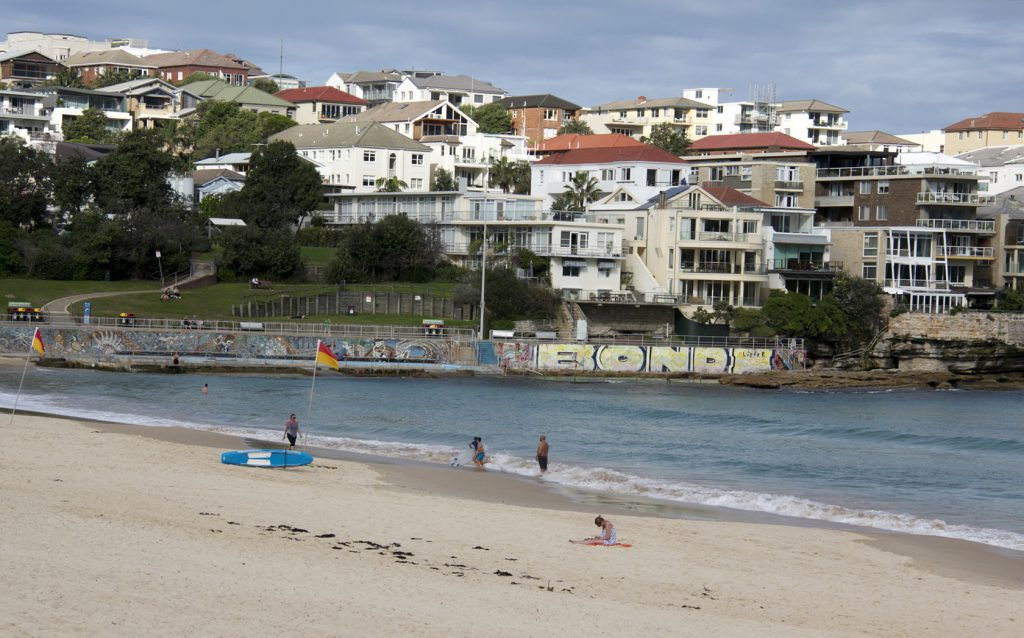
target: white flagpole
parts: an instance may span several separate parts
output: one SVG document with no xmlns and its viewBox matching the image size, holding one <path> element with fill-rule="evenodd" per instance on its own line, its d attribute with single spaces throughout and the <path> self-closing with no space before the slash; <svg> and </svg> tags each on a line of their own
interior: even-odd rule
<svg viewBox="0 0 1024 638">
<path fill-rule="evenodd" d="M 318 366 L 318 357 L 320 349 L 321 340 L 318 339 L 316 347 L 316 351 L 314 357 L 314 372 L 311 387 L 306 419 L 307 425 L 310 421 L 313 401 L 316 375 Z"/>
<path fill-rule="evenodd" d="M 31 360 L 32 356 L 33 345 L 36 333 L 34 331 L 32 335 L 32 341 L 30 341 L 28 355 L 25 362 L 14 404 L 12 408 L 9 425 L 13 425 L 14 416 L 20 398 L 20 394 L 27 371 L 28 364 Z"/>
</svg>

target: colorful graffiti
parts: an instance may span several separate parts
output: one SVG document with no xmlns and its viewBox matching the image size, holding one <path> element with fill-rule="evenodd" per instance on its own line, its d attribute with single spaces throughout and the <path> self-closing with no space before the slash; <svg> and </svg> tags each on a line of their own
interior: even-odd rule
<svg viewBox="0 0 1024 638">
<path fill-rule="evenodd" d="M 311 355 L 316 350 L 317 337 L 195 331 L 166 332 L 130 330 L 74 328 L 44 328 L 42 332 L 48 355 L 58 357 L 95 357 L 122 354 L 197 354 L 243 358 L 293 358 Z M 443 339 L 348 338 L 327 338 L 323 340 L 341 359 L 420 362 L 425 363 L 453 363 L 453 343 Z M 27 351 L 34 327 L 5 327 L 0 327 L 0 352 Z"/>
<path fill-rule="evenodd" d="M 503 365 L 535 369 L 539 370 L 672 373 L 726 374 L 798 369 L 804 367 L 804 350 L 796 349 L 697 347 L 691 346 L 643 346 L 576 344 L 530 344 L 519 342 L 497 342 L 494 347 Z"/>
</svg>

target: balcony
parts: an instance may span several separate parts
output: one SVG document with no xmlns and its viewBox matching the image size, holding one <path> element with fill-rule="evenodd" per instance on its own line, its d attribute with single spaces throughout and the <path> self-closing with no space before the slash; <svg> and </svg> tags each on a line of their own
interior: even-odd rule
<svg viewBox="0 0 1024 638">
<path fill-rule="evenodd" d="M 679 241 L 717 242 L 740 243 L 758 243 L 760 240 L 760 235 L 753 233 L 708 232 L 703 232 L 691 233 L 681 232 L 679 236 Z"/>
<path fill-rule="evenodd" d="M 758 265 L 745 265 L 739 262 L 704 262 L 696 263 L 684 263 L 676 270 L 680 273 L 715 274 L 742 275 L 762 275 L 766 274 L 765 267 Z"/>
<path fill-rule="evenodd" d="M 843 262 L 839 261 L 824 262 L 806 261 L 802 261 L 798 259 L 788 259 L 787 258 L 770 260 L 766 263 L 768 272 L 790 272 L 811 273 L 834 274 L 843 270 Z"/>
<path fill-rule="evenodd" d="M 809 127 L 814 128 L 821 128 L 837 130 L 845 130 L 847 127 L 847 122 L 841 118 L 830 119 L 826 118 L 812 118 Z"/>
<path fill-rule="evenodd" d="M 854 194 L 849 194 L 847 195 L 832 195 L 817 197 L 815 199 L 815 207 L 854 207 Z"/>
<path fill-rule="evenodd" d="M 942 218 L 938 219 L 917 219 L 915 224 L 919 227 L 948 230 L 953 230 L 961 232 L 975 232 L 991 234 L 995 233 L 995 222 L 991 220 L 975 220 L 945 219 Z"/>
<path fill-rule="evenodd" d="M 994 258 L 993 247 L 965 246 L 952 245 L 946 246 L 939 245 L 937 248 L 938 257 L 955 258 L 980 259 L 987 259 L 989 260 Z"/>
<path fill-rule="evenodd" d="M 788 190 L 803 191 L 803 183 L 798 181 L 790 181 L 776 180 L 774 184 L 774 188 L 778 190 Z"/>
<path fill-rule="evenodd" d="M 993 196 L 981 195 L 974 193 L 965 193 L 924 191 L 917 194 L 917 204 L 931 204 L 954 205 L 975 206 L 991 204 L 994 200 Z"/>
</svg>

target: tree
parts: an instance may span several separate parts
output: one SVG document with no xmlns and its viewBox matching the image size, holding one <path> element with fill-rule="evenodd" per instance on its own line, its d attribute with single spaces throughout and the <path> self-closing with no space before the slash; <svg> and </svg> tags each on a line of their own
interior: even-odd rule
<svg viewBox="0 0 1024 638">
<path fill-rule="evenodd" d="M 591 177 L 587 171 L 578 171 L 574 176 L 563 192 L 563 202 L 567 207 L 561 210 L 574 211 L 585 211 L 588 204 L 596 200 L 600 195 L 600 191 L 598 187 L 598 181 L 596 177 Z"/>
<path fill-rule="evenodd" d="M 440 192 L 448 192 L 457 191 L 458 189 L 457 185 L 451 173 L 443 168 L 437 168 L 434 173 L 433 178 L 433 190 Z"/>
<path fill-rule="evenodd" d="M 436 230 L 421 224 L 403 215 L 389 215 L 376 222 L 351 227 L 344 229 L 337 253 L 328 270 L 328 280 L 337 283 L 345 281 L 424 281 L 432 278 L 441 259 L 441 245 Z"/>
<path fill-rule="evenodd" d="M 195 82 L 213 80 L 222 80 L 218 76 L 202 72 L 194 72 L 185 77 L 181 80 L 173 84 L 180 87 Z"/>
<path fill-rule="evenodd" d="M 1021 312 L 1024 308 L 1024 293 L 1018 290 L 1010 289 L 1005 289 L 998 294 L 997 310 L 1008 312 Z"/>
<path fill-rule="evenodd" d="M 519 279 L 512 268 L 500 266 L 488 270 L 486 274 L 485 305 L 488 318 L 496 320 L 521 319 L 531 319 L 538 320 L 554 318 L 559 301 L 558 293 L 546 285 L 538 283 L 529 283 Z M 455 302 L 462 304 L 478 304 L 480 299 L 480 272 L 472 272 L 465 277 L 455 293 Z"/>
<path fill-rule="evenodd" d="M 884 303 L 881 288 L 873 281 L 865 279 L 841 272 L 834 277 L 832 294 L 847 320 L 848 338 L 855 343 L 862 343 L 871 339 L 882 327 L 885 320 L 882 314 Z"/>
<path fill-rule="evenodd" d="M 54 77 L 42 83 L 42 86 L 57 86 L 73 88 L 86 88 L 84 83 L 77 69 L 69 68 L 62 68 L 56 73 Z"/>
<path fill-rule="evenodd" d="M 297 122 L 286 116 L 277 113 L 265 112 L 260 112 L 257 115 L 261 141 L 265 141 L 271 136 L 277 133 L 297 125 Z"/>
<path fill-rule="evenodd" d="M 590 135 L 594 134 L 591 128 L 585 121 L 576 119 L 564 123 L 557 133 L 561 134 L 569 134 Z"/>
<path fill-rule="evenodd" d="M 63 136 L 66 141 L 88 143 L 106 143 L 112 141 L 116 135 L 107 126 L 107 118 L 103 111 L 95 108 L 84 109 L 81 115 L 70 120 L 65 121 L 63 125 Z"/>
<path fill-rule="evenodd" d="M 184 156 L 200 159 L 213 156 L 217 153 L 250 152 L 254 145 L 266 142 L 271 135 L 296 125 L 294 121 L 282 115 L 266 112 L 256 113 L 243 109 L 236 103 L 209 99 L 199 104 L 195 114 L 179 124 L 174 131 L 172 143 Z"/>
<path fill-rule="evenodd" d="M 117 69 L 115 70 L 108 70 L 97 76 L 90 82 L 90 88 L 94 89 L 98 89 L 116 84 L 130 81 L 139 77 L 124 69 Z"/>
<path fill-rule="evenodd" d="M 19 138 L 12 136 L 0 136 L 0 221 L 14 228 L 26 226 L 31 227 L 44 224 L 47 217 L 47 203 L 50 191 L 50 184 L 48 178 L 51 169 L 50 158 L 42 152 L 27 146 Z"/>
<path fill-rule="evenodd" d="M 154 131 L 135 131 L 125 134 L 113 152 L 97 160 L 94 166 L 94 179 L 95 200 L 104 212 L 116 214 L 130 214 L 143 209 L 157 212 L 166 210 L 172 202 L 172 192 L 167 179 L 172 169 L 174 160 L 170 154 L 164 151 L 162 139 Z"/>
<path fill-rule="evenodd" d="M 55 158 L 51 172 L 52 198 L 53 203 L 64 215 L 68 219 L 80 212 L 92 196 L 93 188 L 93 172 L 88 160 L 80 153 L 76 152 L 69 155 Z"/>
<path fill-rule="evenodd" d="M 407 183 L 395 176 L 386 178 L 382 176 L 375 181 L 375 185 L 378 192 L 399 192 L 408 187 Z"/>
<path fill-rule="evenodd" d="M 504 106 L 497 102 L 493 102 L 477 107 L 468 106 L 462 107 L 463 112 L 477 123 L 479 132 L 493 134 L 509 134 L 512 130 L 512 124 L 510 116 Z"/>
<path fill-rule="evenodd" d="M 506 156 L 499 159 L 491 158 L 488 177 L 490 187 L 500 187 L 504 193 L 509 193 L 517 177 L 515 162 L 510 161 Z"/>
<path fill-rule="evenodd" d="M 252 86 L 255 88 L 271 94 L 277 93 L 280 89 L 276 82 L 269 78 L 264 78 L 260 77 L 253 81 Z"/>
<path fill-rule="evenodd" d="M 242 217 L 248 223 L 261 228 L 279 228 L 297 223 L 301 216 L 316 208 L 323 197 L 322 179 L 314 166 L 296 153 L 294 145 L 289 142 L 277 141 L 260 148 L 251 156 L 250 167 L 245 185 L 239 194 L 247 209 Z"/>
<path fill-rule="evenodd" d="M 521 160 L 514 163 L 513 168 L 513 181 L 512 186 L 514 194 L 529 194 L 531 190 L 531 175 L 532 171 L 529 161 Z"/>
<path fill-rule="evenodd" d="M 690 142 L 679 128 L 669 123 L 661 123 L 653 126 L 650 137 L 640 139 L 647 143 L 658 147 L 674 155 L 680 156 L 685 154 L 690 144 Z"/>
<path fill-rule="evenodd" d="M 222 266 L 228 270 L 246 277 L 254 276 L 280 278 L 292 278 L 301 272 L 302 266 L 300 250 L 293 233 L 287 228 L 261 228 L 254 226 L 229 227 L 220 235 L 220 244 L 223 250 L 222 257 Z"/>
</svg>

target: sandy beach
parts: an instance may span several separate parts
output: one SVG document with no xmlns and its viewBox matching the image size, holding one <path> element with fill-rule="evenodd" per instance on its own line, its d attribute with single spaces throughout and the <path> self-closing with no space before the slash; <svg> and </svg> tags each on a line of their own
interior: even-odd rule
<svg viewBox="0 0 1024 638">
<path fill-rule="evenodd" d="M 861 533 L 808 527 L 670 519 L 608 511 L 628 549 L 576 546 L 566 540 L 594 534 L 593 512 L 529 483 L 465 470 L 318 458 L 311 467 L 279 471 L 221 465 L 218 451 L 241 446 L 234 437 L 174 428 L 141 428 L 19 414 L 8 431 L 5 460 L 0 466 L 0 550 L 4 575 L 0 582 L 0 634 L 39 636 L 100 635 L 214 635 L 525 636 L 543 635 L 772 636 L 1016 636 L 1024 633 L 1024 562 L 1018 554 L 947 539 Z"/>
</svg>

